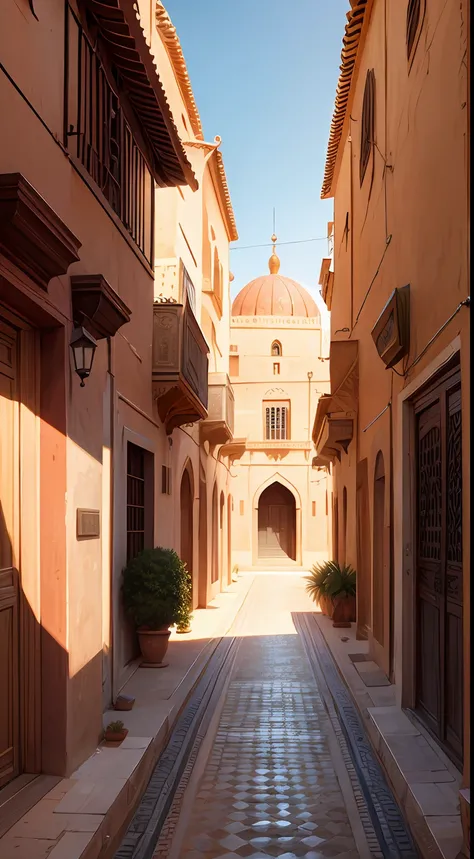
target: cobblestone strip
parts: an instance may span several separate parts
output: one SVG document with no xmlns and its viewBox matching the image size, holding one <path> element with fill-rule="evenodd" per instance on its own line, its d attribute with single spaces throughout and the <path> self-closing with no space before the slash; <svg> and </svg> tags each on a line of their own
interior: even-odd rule
<svg viewBox="0 0 474 859">
<path fill-rule="evenodd" d="M 175 793 L 189 760 L 189 756 L 197 737 L 200 726 L 215 688 L 229 663 L 235 644 L 235 638 L 225 638 L 218 644 L 210 661 L 177 722 L 164 751 L 160 757 L 137 809 L 119 848 L 115 854 L 114 859 L 151 859 L 158 838 L 171 806 Z"/>
<path fill-rule="evenodd" d="M 352 759 L 348 769 L 353 784 L 355 796 L 370 848 L 376 850 L 375 845 L 377 841 L 385 859 L 416 859 L 418 853 L 399 807 L 387 783 L 383 772 L 367 736 L 365 728 L 351 695 L 335 664 L 325 640 L 312 615 L 294 615 L 294 621 L 305 643 L 309 659 L 316 671 L 318 666 L 325 680 L 335 707 L 335 713 L 329 714 L 347 764 L 347 755 Z"/>
</svg>

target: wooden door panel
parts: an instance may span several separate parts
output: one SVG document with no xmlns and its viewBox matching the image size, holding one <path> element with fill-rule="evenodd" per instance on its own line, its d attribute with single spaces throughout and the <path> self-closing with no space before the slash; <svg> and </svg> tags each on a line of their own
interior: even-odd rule
<svg viewBox="0 0 474 859">
<path fill-rule="evenodd" d="M 18 738 L 19 728 L 18 648 L 18 591 L 15 570 L 0 570 L 0 697 L 2 703 L 0 709 L 0 787 L 16 776 L 19 770 Z"/>
<path fill-rule="evenodd" d="M 441 718 L 440 683 L 439 655 L 440 641 L 440 612 L 436 601 L 421 598 L 419 602 L 418 621 L 418 640 L 419 654 L 418 677 L 418 704 L 423 709 L 433 731 L 439 735 Z"/>
<path fill-rule="evenodd" d="M 462 624 L 463 584 L 462 545 L 462 424 L 460 371 L 452 368 L 441 381 L 426 394 L 420 402 L 417 420 L 417 589 L 417 668 L 416 689 L 417 707 L 428 728 L 437 736 L 447 752 L 457 764 L 462 760 L 463 738 L 463 628 Z"/>
<path fill-rule="evenodd" d="M 18 774 L 20 762 L 19 745 L 19 589 L 18 573 L 14 568 L 13 534 L 18 522 L 16 488 L 19 475 L 15 436 L 18 429 L 16 423 L 18 410 L 16 400 L 17 344 L 17 334 L 14 328 L 0 320 L 0 702 L 0 787 Z"/>
</svg>

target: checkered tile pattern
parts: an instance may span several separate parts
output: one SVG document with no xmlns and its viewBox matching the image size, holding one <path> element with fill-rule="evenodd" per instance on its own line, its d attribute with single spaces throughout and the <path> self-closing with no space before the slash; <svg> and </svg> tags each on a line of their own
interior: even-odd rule
<svg viewBox="0 0 474 859">
<path fill-rule="evenodd" d="M 180 854 L 180 859 L 264 859 L 268 857 L 318 859 L 356 859 L 358 853 L 327 743 L 328 717 L 297 635 L 243 638 L 240 646 L 235 671 L 229 687 L 214 745 L 201 781 Z"/>
</svg>

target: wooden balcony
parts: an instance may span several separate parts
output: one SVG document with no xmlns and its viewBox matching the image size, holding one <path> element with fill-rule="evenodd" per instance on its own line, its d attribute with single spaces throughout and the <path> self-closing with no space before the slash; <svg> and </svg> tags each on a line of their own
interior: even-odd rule
<svg viewBox="0 0 474 859">
<path fill-rule="evenodd" d="M 159 417 L 165 426 L 168 436 L 178 426 L 195 423 L 207 417 L 208 395 L 208 347 L 200 328 L 189 305 L 167 302 L 155 302 L 153 310 L 153 335 L 152 374 L 153 394 L 157 401 Z"/>
<path fill-rule="evenodd" d="M 208 392 L 209 403 L 208 408 L 208 416 L 200 425 L 200 438 L 202 442 L 207 441 L 212 445 L 225 444 L 232 440 L 234 432 L 234 392 L 227 373 L 211 373 L 209 377 Z"/>
</svg>

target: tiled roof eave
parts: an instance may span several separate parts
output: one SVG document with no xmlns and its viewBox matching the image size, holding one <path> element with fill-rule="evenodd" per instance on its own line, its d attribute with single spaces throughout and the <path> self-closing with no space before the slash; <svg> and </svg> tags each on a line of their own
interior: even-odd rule
<svg viewBox="0 0 474 859">
<path fill-rule="evenodd" d="M 84 0 L 94 16 L 111 59 L 123 78 L 129 98 L 150 147 L 153 158 L 151 165 L 156 183 L 163 186 L 189 185 L 194 191 L 199 187 L 177 131 L 166 96 L 140 22 L 135 0 Z"/>
<path fill-rule="evenodd" d="M 330 130 L 321 196 L 322 199 L 332 196 L 332 185 L 338 152 L 342 134 L 351 87 L 354 68 L 358 53 L 359 44 L 368 0 L 353 0 L 352 7 L 347 16 L 348 22 L 345 27 L 341 57 L 340 73 L 336 90 L 335 105 Z"/>
<path fill-rule="evenodd" d="M 194 96 L 181 45 L 175 28 L 161 0 L 157 0 L 155 17 L 157 29 L 172 63 L 176 79 L 187 109 L 193 132 L 198 140 L 204 139 L 200 116 Z"/>
</svg>

